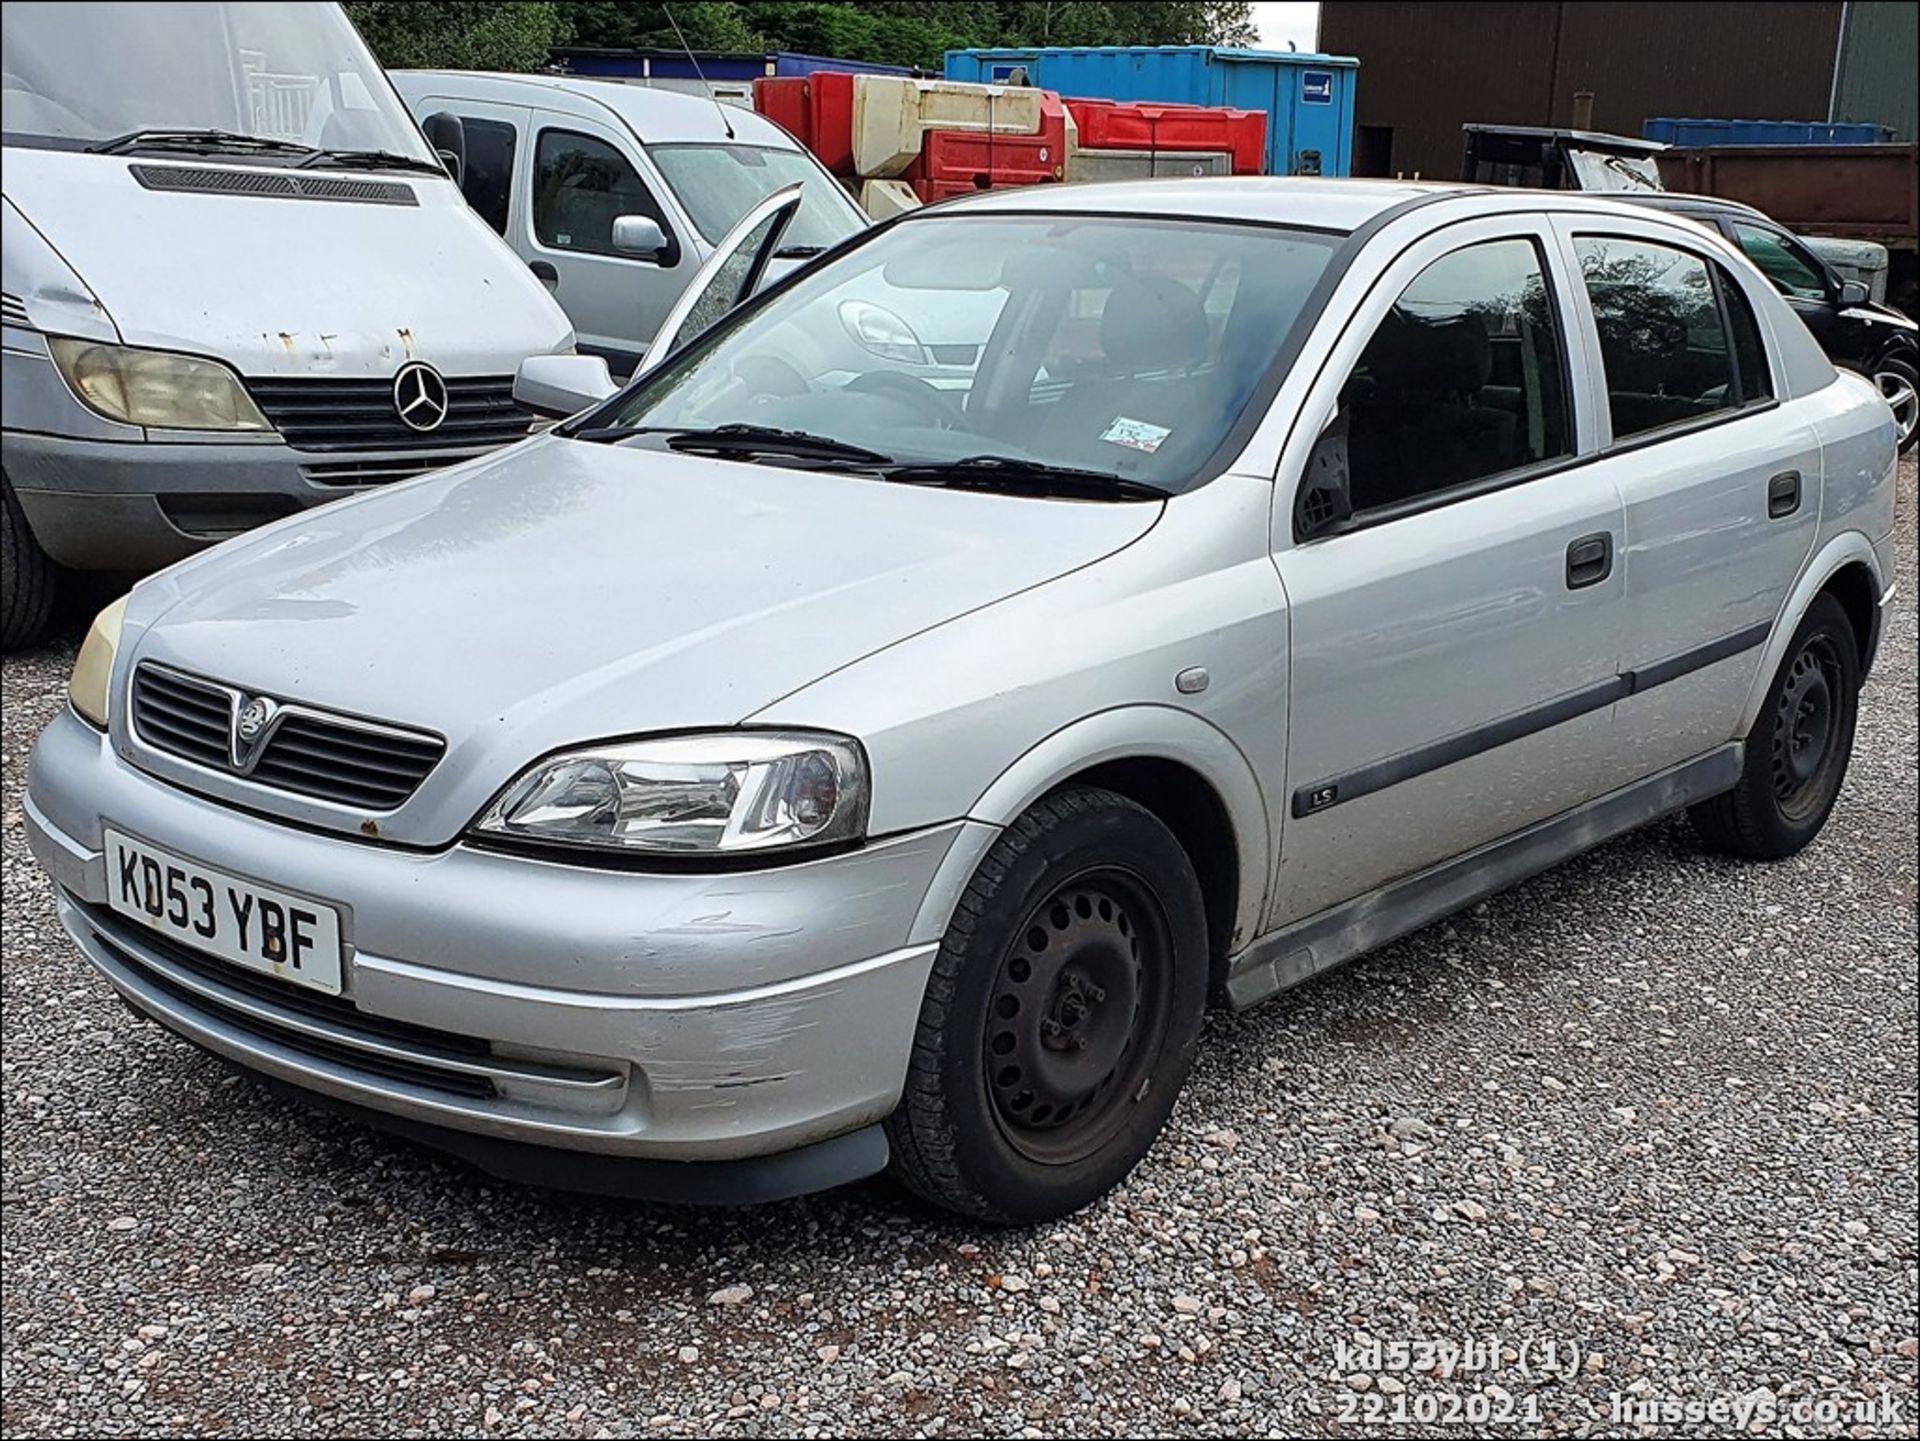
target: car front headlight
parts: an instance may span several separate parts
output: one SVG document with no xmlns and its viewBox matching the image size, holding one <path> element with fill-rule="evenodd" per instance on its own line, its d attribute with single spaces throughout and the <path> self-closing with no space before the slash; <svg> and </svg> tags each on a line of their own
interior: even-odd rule
<svg viewBox="0 0 1920 1441">
<path fill-rule="evenodd" d="M 207 358 L 52 336 L 48 347 L 62 375 L 85 405 L 109 419 L 144 427 L 193 430 L 266 431 L 271 428 L 236 374 L 224 364 Z"/>
<path fill-rule="evenodd" d="M 108 723 L 110 682 L 128 599 L 124 596 L 106 607 L 97 615 L 85 637 L 69 681 L 69 699 L 76 712 L 98 728 L 105 729 Z"/>
<path fill-rule="evenodd" d="M 586 748 L 552 757 L 533 765 L 501 793 L 477 824 L 482 835 L 630 853 L 689 856 L 823 846 L 862 839 L 866 827 L 870 789 L 863 750 L 850 738 L 813 733 L 742 731 L 662 738 Z"/>
<path fill-rule="evenodd" d="M 849 336 L 869 352 L 881 358 L 923 365 L 930 363 L 930 356 L 917 334 L 905 319 L 887 308 L 862 300 L 849 299 L 840 303 L 839 316 Z"/>
</svg>

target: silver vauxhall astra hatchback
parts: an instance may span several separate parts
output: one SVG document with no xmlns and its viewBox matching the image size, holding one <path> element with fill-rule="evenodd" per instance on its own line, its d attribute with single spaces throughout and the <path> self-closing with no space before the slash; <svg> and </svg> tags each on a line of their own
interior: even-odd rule
<svg viewBox="0 0 1920 1441">
<path fill-rule="evenodd" d="M 637 382 L 608 399 L 577 358 L 530 362 L 520 393 L 575 417 L 504 452 L 282 521 L 151 578 L 98 620 L 32 765 L 26 823 L 81 952 L 135 1009 L 230 1061 L 515 1177 L 642 1196 L 768 1200 L 890 1168 L 914 1192 L 975 1217 L 1023 1223 L 1074 1211 L 1120 1182 L 1151 1146 L 1191 1066 L 1208 1001 L 1244 1008 L 1630 827 L 1687 808 L 1705 845 L 1765 860 L 1811 843 L 1838 797 L 1893 572 L 1894 421 L 1877 392 L 1834 369 L 1770 286 L 1736 251 L 1687 221 L 1578 195 L 1269 179 L 1002 191 L 902 218 L 755 294 L 793 203 L 779 196 L 741 222 Z M 923 337 L 968 327 L 978 362 L 959 387 L 917 379 Z M 812 342 L 879 296 L 857 363 L 822 371 Z"/>
</svg>

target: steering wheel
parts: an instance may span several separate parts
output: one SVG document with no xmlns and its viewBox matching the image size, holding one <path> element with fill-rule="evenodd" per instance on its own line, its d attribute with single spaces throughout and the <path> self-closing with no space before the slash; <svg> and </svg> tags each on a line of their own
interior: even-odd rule
<svg viewBox="0 0 1920 1441">
<path fill-rule="evenodd" d="M 891 371 L 865 372 L 847 383 L 845 390 L 877 395 L 905 402 L 927 416 L 939 427 L 949 429 L 963 428 L 965 414 L 952 396 L 922 379 Z"/>
</svg>

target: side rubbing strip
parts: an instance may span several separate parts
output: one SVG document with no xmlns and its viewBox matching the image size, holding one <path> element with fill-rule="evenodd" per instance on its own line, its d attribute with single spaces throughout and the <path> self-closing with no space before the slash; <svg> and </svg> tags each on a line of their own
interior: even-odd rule
<svg viewBox="0 0 1920 1441">
<path fill-rule="evenodd" d="M 1769 623 L 1760 623 L 1695 649 L 1638 670 L 1629 671 L 1535 707 L 1338 776 L 1303 786 L 1292 795 L 1291 811 L 1294 818 L 1302 818 L 1417 777 L 1596 711 L 1762 645 L 1772 631 Z"/>
</svg>

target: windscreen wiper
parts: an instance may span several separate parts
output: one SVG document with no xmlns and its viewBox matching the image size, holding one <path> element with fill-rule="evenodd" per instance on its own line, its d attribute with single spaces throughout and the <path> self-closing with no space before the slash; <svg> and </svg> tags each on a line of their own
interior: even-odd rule
<svg viewBox="0 0 1920 1441">
<path fill-rule="evenodd" d="M 214 153 L 229 151 L 260 153 L 313 155 L 314 147 L 295 142 L 216 129 L 184 128 L 150 128 L 133 131 L 86 146 L 87 153 L 104 154 L 122 154 L 144 149 L 174 149 Z"/>
<path fill-rule="evenodd" d="M 606 426 L 585 428 L 571 432 L 571 438 L 608 443 L 646 434 L 662 435 L 669 449 L 691 453 L 723 455 L 773 455 L 803 459 L 846 462 L 867 467 L 893 466 L 893 457 L 871 449 L 803 431 L 736 423 L 707 428 L 659 426 Z"/>
<path fill-rule="evenodd" d="M 320 150 L 301 162 L 298 168 L 334 168 L 368 170 L 405 170 L 444 176 L 448 173 L 442 164 L 386 150 Z"/>
<path fill-rule="evenodd" d="M 880 474 L 886 479 L 907 483 L 1031 494 L 1062 495 L 1105 500 L 1162 500 L 1171 494 L 1164 488 L 1109 472 L 1056 465 L 1018 457 L 984 454 L 949 461 L 904 463 L 885 468 Z"/>
<path fill-rule="evenodd" d="M 824 245 L 812 244 L 796 244 L 783 247 L 774 252 L 774 259 L 810 259 L 819 256 L 828 248 Z"/>
</svg>

